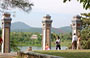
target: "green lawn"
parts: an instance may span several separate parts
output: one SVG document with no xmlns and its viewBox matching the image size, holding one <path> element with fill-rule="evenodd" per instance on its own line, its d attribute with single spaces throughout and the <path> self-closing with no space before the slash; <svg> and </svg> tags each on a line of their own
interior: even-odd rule
<svg viewBox="0 0 90 58">
<path fill-rule="evenodd" d="M 90 58 L 90 50 L 52 50 L 48 51 L 33 51 L 36 52 L 43 54 L 55 55 L 56 56 L 61 56 L 65 58 Z"/>
</svg>

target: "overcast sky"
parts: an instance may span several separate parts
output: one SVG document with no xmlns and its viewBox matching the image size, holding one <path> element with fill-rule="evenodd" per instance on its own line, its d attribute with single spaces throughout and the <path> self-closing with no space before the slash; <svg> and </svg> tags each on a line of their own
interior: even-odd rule
<svg viewBox="0 0 90 58">
<path fill-rule="evenodd" d="M 24 22 L 29 25 L 33 27 L 42 27 L 41 21 L 42 21 L 43 16 L 47 15 L 45 14 L 50 14 L 51 18 L 53 21 L 52 26 L 57 28 L 65 26 L 70 26 L 72 18 L 74 18 L 72 17 L 81 13 L 90 12 L 88 9 L 87 11 L 83 9 L 82 4 L 81 4 L 75 0 L 74 0 L 71 2 L 63 3 L 63 0 L 31 0 L 31 1 L 34 5 L 32 8 L 31 12 L 29 14 L 24 12 L 19 9 L 15 9 L 11 11 L 14 12 L 12 11 L 16 11 L 15 15 L 17 16 L 13 18 L 12 22 L 16 22 L 19 21 Z"/>
</svg>

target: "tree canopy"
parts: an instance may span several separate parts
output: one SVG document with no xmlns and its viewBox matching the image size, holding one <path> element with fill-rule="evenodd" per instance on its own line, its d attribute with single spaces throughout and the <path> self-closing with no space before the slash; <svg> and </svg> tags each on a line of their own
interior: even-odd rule
<svg viewBox="0 0 90 58">
<path fill-rule="evenodd" d="M 0 8 L 3 9 L 9 10 L 7 9 L 12 8 L 16 8 L 16 7 L 21 9 L 26 12 L 30 11 L 32 8 L 30 8 L 34 5 L 30 2 L 28 1 L 30 0 L 0 0 Z M 3 10 L 1 10 L 1 11 L 2 11 Z"/>
<path fill-rule="evenodd" d="M 90 13 L 81 13 L 82 18 L 81 19 L 83 23 L 82 22 L 83 27 L 90 26 Z"/>
<path fill-rule="evenodd" d="M 85 10 L 90 9 L 90 0 L 76 0 L 79 2 L 83 4 L 83 8 L 87 9 Z M 63 0 L 64 4 L 66 1 L 72 1 L 70 0 Z"/>
</svg>

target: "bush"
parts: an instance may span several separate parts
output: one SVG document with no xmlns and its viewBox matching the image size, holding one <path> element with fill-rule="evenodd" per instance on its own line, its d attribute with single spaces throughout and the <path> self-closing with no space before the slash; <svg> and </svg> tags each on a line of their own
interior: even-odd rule
<svg viewBox="0 0 90 58">
<path fill-rule="evenodd" d="M 81 40 L 81 45 L 83 49 L 90 49 L 90 39 L 86 40 L 88 41 L 83 40 L 82 42 Z"/>
</svg>

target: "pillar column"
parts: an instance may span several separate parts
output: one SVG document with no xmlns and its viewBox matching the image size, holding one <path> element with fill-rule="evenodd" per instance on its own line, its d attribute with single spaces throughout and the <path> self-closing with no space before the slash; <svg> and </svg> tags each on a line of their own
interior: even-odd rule
<svg viewBox="0 0 90 58">
<path fill-rule="evenodd" d="M 77 31 L 82 29 L 82 27 L 81 16 L 77 15 L 78 16 L 74 16 L 72 22 L 72 36 L 75 32 L 77 36 Z"/>
<path fill-rule="evenodd" d="M 2 17 L 2 21 L 1 19 L 2 23 L 2 41 L 3 39 L 2 46 L 2 53 L 10 53 L 10 32 L 11 20 L 12 20 L 9 13 L 4 13 Z"/>
<path fill-rule="evenodd" d="M 51 50 L 51 26 L 52 20 L 50 20 L 51 18 L 51 16 L 47 15 L 43 17 L 42 26 L 43 26 L 42 29 L 42 49 L 45 50 L 45 46 L 48 45 Z"/>
<path fill-rule="evenodd" d="M 81 21 L 81 16 L 78 15 L 73 17 L 73 20 L 72 20 L 72 37 L 74 36 L 75 33 L 77 37 L 77 41 L 78 41 L 78 33 L 82 29 L 82 21 Z M 74 47 L 77 48 L 77 47 Z M 78 44 L 76 43 L 76 44 Z M 73 39 L 73 38 L 72 38 Z M 73 48 L 72 48 L 73 49 Z"/>
</svg>

